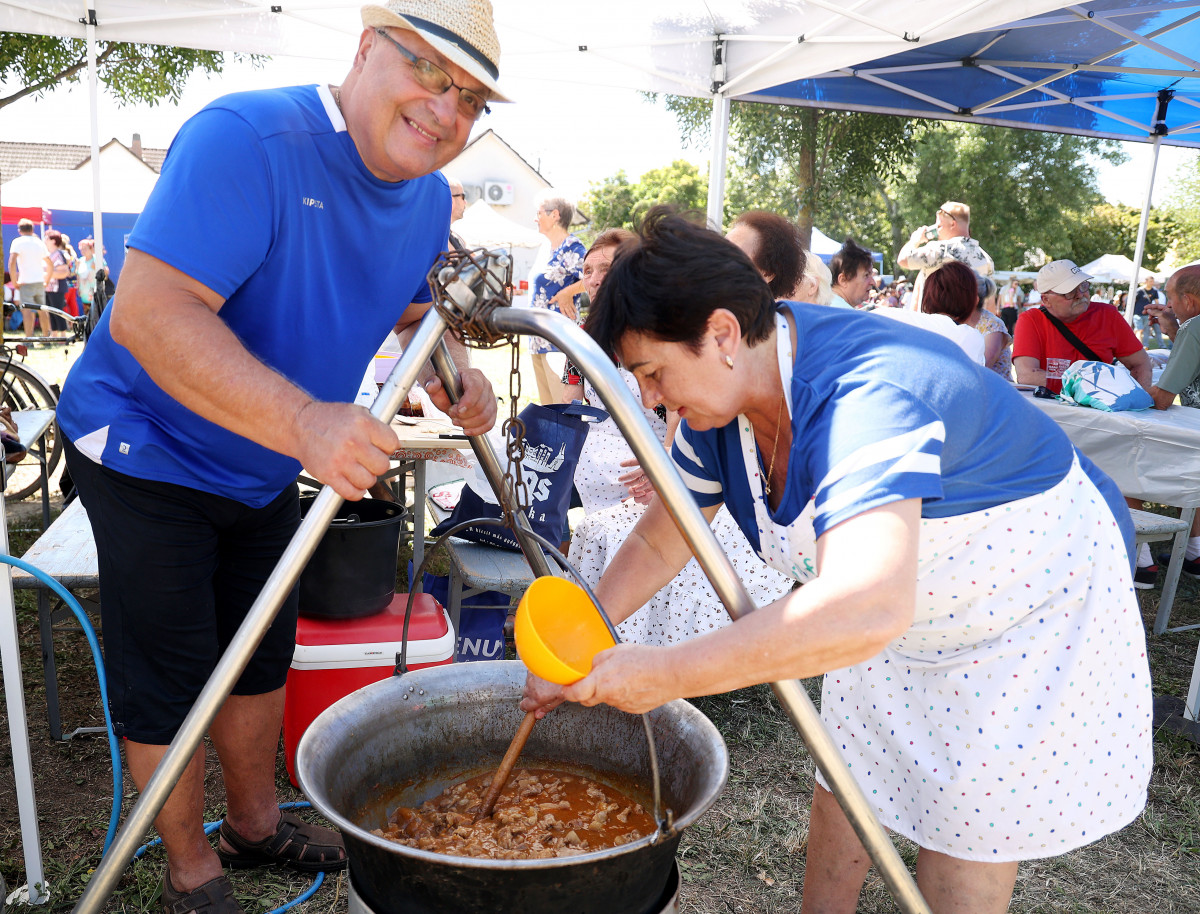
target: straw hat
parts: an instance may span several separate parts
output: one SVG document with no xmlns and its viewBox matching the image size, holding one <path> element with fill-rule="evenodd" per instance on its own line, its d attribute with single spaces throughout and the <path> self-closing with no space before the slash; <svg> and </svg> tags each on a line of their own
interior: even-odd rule
<svg viewBox="0 0 1200 914">
<path fill-rule="evenodd" d="M 508 102 L 498 86 L 500 47 L 493 23 L 492 5 L 488 0 L 392 0 L 385 5 L 366 5 L 361 12 L 363 25 L 367 28 L 391 27 L 415 31 L 449 60 L 477 79 L 489 90 L 493 101 Z"/>
</svg>

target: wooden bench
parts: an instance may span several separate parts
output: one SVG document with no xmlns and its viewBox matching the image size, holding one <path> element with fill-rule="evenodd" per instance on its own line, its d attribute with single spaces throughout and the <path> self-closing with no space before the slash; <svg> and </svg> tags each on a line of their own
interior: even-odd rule
<svg viewBox="0 0 1200 914">
<path fill-rule="evenodd" d="M 1136 548 L 1146 543 L 1170 540 L 1174 542 L 1167 568 L 1153 630 L 1154 635 L 1169 631 L 1174 632 L 1200 628 L 1200 625 L 1190 625 L 1167 629 L 1190 531 L 1192 516 L 1195 509 L 1184 509 L 1179 519 L 1137 509 L 1129 509 L 1134 523 L 1136 536 Z"/>
<path fill-rule="evenodd" d="M 457 635 L 459 631 L 462 599 L 487 591 L 498 591 L 510 595 L 510 615 L 528 587 L 534 579 L 534 575 L 523 554 L 488 545 L 476 543 L 450 536 L 444 545 L 450 560 L 450 568 L 447 609 Z M 436 525 L 446 519 L 450 513 L 428 499 L 428 510 Z"/>
<path fill-rule="evenodd" d="M 95 600 L 80 599 L 77 591 L 96 591 L 99 587 L 98 560 L 90 523 L 81 501 L 73 500 L 45 531 L 22 558 L 57 581 L 74 594 L 90 617 L 98 616 L 99 605 Z M 56 631 L 78 631 L 72 612 L 43 582 L 24 570 L 13 567 L 12 580 L 14 589 L 38 589 L 38 614 L 45 682 L 50 735 L 54 740 L 68 740 L 82 733 L 105 732 L 103 727 L 81 727 L 64 736 L 61 728 L 53 637 Z"/>
<path fill-rule="evenodd" d="M 12 413 L 11 418 L 17 427 L 20 443 L 26 448 L 28 455 L 40 463 L 42 497 L 43 531 L 50 525 L 48 457 L 45 436 L 55 419 L 55 410 L 19 410 Z M 4 478 L 6 483 L 11 467 L 6 464 Z"/>
</svg>

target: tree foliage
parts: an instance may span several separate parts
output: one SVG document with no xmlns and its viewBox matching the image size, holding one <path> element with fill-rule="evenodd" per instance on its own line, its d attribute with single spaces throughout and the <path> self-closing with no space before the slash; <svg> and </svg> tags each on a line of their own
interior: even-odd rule
<svg viewBox="0 0 1200 914">
<path fill-rule="evenodd" d="M 685 160 L 677 160 L 670 165 L 647 172 L 635 183 L 631 184 L 623 170 L 599 183 L 592 182 L 580 206 L 591 216 L 591 226 L 584 236 L 594 237 L 600 230 L 616 227 L 632 228 L 639 223 L 649 209 L 658 204 L 669 204 L 684 210 L 704 210 L 707 200 L 708 182 L 695 165 Z"/>
<path fill-rule="evenodd" d="M 1177 175 L 1173 191 L 1167 202 L 1166 207 L 1175 227 L 1175 259 L 1178 263 L 1185 264 L 1200 259 L 1200 161 L 1195 161 L 1186 172 L 1182 168 Z"/>
<path fill-rule="evenodd" d="M 931 224 L 938 207 L 948 199 L 963 202 L 971 206 L 971 231 L 1001 270 L 1040 265 L 1039 260 L 1068 258 L 1084 264 L 1083 251 L 1096 239 L 1081 230 L 1097 206 L 1104 202 L 1097 188 L 1094 161 L 1101 158 L 1119 164 L 1125 158 L 1116 143 L 1068 135 L 958 123 L 946 123 L 928 133 L 899 180 L 889 182 L 886 192 L 896 203 L 896 224 L 901 242 L 918 226 Z M 1076 251 L 1075 240 L 1077 231 L 1082 249 Z M 1110 244 L 1104 252 L 1118 253 Z"/>
<path fill-rule="evenodd" d="M 97 56 L 98 78 L 106 89 L 123 104 L 142 102 L 152 105 L 166 98 L 177 104 L 190 74 L 197 69 L 213 74 L 222 72 L 226 56 L 220 52 L 154 45 L 117 42 L 99 42 Z M 26 97 L 43 93 L 60 84 L 77 82 L 87 73 L 86 42 L 76 39 L 6 32 L 0 44 L 0 83 L 15 90 L 0 97 L 0 108 Z M 260 56 L 235 54 L 232 59 L 259 62 Z"/>
<path fill-rule="evenodd" d="M 827 215 L 854 208 L 852 200 L 872 194 L 880 179 L 898 175 L 917 147 L 917 141 L 928 127 L 924 122 L 881 115 L 754 103 L 732 102 L 730 120 L 730 159 L 733 164 L 725 214 L 727 223 L 752 202 L 794 218 L 806 240 L 817 217 L 828 225 Z M 712 105 L 710 100 L 665 95 L 663 103 L 676 118 L 686 144 L 707 139 Z"/>
<path fill-rule="evenodd" d="M 1069 230 L 1072 254 L 1066 256 L 1082 265 L 1110 253 L 1123 254 L 1133 259 L 1141 217 L 1141 209 L 1134 207 L 1104 203 L 1095 206 L 1083 219 L 1073 220 Z M 1163 261 L 1179 235 L 1180 229 L 1173 214 L 1166 209 L 1152 208 L 1149 215 L 1143 263 L 1154 271 Z"/>
</svg>

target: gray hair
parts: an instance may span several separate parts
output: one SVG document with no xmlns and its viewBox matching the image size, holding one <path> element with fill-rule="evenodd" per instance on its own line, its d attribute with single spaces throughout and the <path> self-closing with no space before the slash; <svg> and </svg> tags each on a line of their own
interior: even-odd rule
<svg viewBox="0 0 1200 914">
<path fill-rule="evenodd" d="M 545 211 L 554 210 L 558 213 L 558 224 L 564 229 L 569 229 L 574 215 L 575 209 L 572 203 L 563 197 L 547 195 L 539 198 L 540 205 Z"/>
</svg>

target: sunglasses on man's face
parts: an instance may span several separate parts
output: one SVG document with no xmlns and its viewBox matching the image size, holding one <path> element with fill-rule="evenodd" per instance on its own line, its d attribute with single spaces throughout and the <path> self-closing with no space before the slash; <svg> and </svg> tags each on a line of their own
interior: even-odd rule
<svg viewBox="0 0 1200 914">
<path fill-rule="evenodd" d="M 458 110 L 460 114 L 474 121 L 491 112 L 485 99 L 476 91 L 457 85 L 445 71 L 427 59 L 416 56 L 397 41 L 384 28 L 376 28 L 376 32 L 392 44 L 412 65 L 414 77 L 418 84 L 431 93 L 441 95 L 453 88 L 459 89 Z"/>
</svg>

